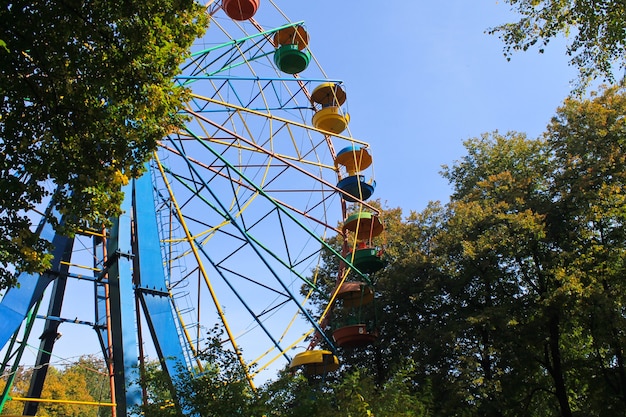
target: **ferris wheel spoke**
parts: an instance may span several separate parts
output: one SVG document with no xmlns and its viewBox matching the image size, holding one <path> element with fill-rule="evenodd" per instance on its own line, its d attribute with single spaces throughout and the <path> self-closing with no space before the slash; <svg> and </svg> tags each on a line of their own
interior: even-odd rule
<svg viewBox="0 0 626 417">
<path fill-rule="evenodd" d="M 207 149 L 213 153 L 217 157 L 225 164 L 238 174 L 237 176 L 247 182 L 251 186 L 261 195 L 288 216 L 291 220 L 296 222 L 301 228 L 309 234 L 309 236 L 316 240 L 327 249 L 336 255 L 341 256 L 338 252 L 316 234 L 312 232 L 303 224 L 298 221 L 293 215 L 286 211 L 284 207 L 279 204 L 262 189 L 262 188 L 252 181 L 250 181 L 244 173 L 238 170 L 229 162 L 211 148 L 207 146 Z M 221 207 L 222 213 L 226 214 L 231 222 L 236 225 L 235 219 L 228 212 L 224 206 L 219 200 L 210 187 L 206 186 L 208 191 Z M 174 146 L 182 156 L 184 154 L 175 142 Z M 188 168 L 197 172 L 194 166 L 190 164 Z"/>
<path fill-rule="evenodd" d="M 228 217 L 229 223 L 236 228 L 241 235 L 247 240 L 252 251 L 260 262 L 275 279 L 278 284 L 288 293 L 290 299 L 297 300 L 293 292 L 286 283 L 282 280 L 275 267 L 270 264 L 259 247 L 256 240 L 247 232 L 244 227 L 240 225 L 240 221 L 229 213 L 224 205 L 209 187 L 206 188 L 220 207 L 220 212 Z M 301 313 L 304 314 L 308 321 L 321 332 L 315 320 L 311 317 L 309 312 L 298 303 L 297 305 Z M 235 291 L 237 298 L 240 299 L 241 297 L 232 284 L 225 276 L 222 269 L 215 268 L 222 277 L 230 288 Z M 214 266 L 214 262 L 206 251 L 204 245 L 200 249 L 203 253 L 206 259 Z M 278 258 L 277 258 L 284 267 L 286 264 Z M 327 340 L 328 344 L 332 345 L 331 341 Z M 190 168 L 195 169 L 192 165 Z M 265 193 L 261 193 L 266 197 Z M 247 310 L 249 308 L 246 303 Z M 243 179 L 246 177 L 242 175 Z"/>
<path fill-rule="evenodd" d="M 311 193 L 318 192 L 327 195 L 315 205 L 311 207 L 309 211 L 313 210 L 318 206 L 324 204 L 326 200 L 330 198 L 337 192 L 342 192 L 337 186 L 331 183 L 309 171 L 306 170 L 295 164 L 290 160 L 280 155 L 273 154 L 266 148 L 262 147 L 227 129 L 201 116 L 197 116 L 201 119 L 215 126 L 233 136 L 238 140 L 245 143 L 257 152 L 265 154 L 274 158 L 281 162 L 282 166 L 293 168 L 311 179 L 315 180 L 316 184 L 321 187 L 320 190 L 305 190 Z M 303 212 L 291 205 L 274 197 L 277 202 L 282 206 L 290 209 L 297 213 L 307 216 L 306 211 Z M 242 183 L 238 176 L 233 179 L 234 182 Z M 366 208 L 376 209 L 368 204 L 363 203 Z M 336 227 L 326 224 L 323 225 L 328 228 L 333 229 Z M 190 136 L 194 136 L 194 132 L 189 132 Z M 292 188 L 290 192 L 298 191 Z M 276 192 L 272 194 L 276 197 Z M 256 187 L 252 186 L 251 189 Z M 263 188 L 267 191 L 265 187 Z"/>
<path fill-rule="evenodd" d="M 237 289 L 237 288 L 224 273 L 225 269 L 217 267 L 208 254 L 202 246 L 197 246 L 207 260 L 214 268 L 232 292 L 254 320 L 272 342 L 276 348 L 280 350 L 280 344 L 274 338 L 271 331 L 269 331 L 259 318 L 258 316 L 248 304 Z M 223 313 L 222 319 L 225 325 L 228 325 L 227 314 Z M 236 337 L 229 337 L 234 346 L 237 346 Z M 219 299 L 216 293 L 214 296 L 214 302 L 219 303 Z M 219 304 L 215 307 L 218 308 Z M 269 289 L 274 290 L 270 288 Z"/>
<path fill-rule="evenodd" d="M 311 111 L 311 103 L 301 104 L 296 100 L 300 94 L 308 94 L 311 85 L 315 83 L 330 82 L 341 85 L 341 80 L 314 78 L 301 78 L 263 77 L 227 76 L 223 75 L 201 76 L 181 75 L 177 77 L 181 86 L 202 80 L 212 82 L 212 92 L 206 96 L 212 99 L 233 104 L 251 110 L 264 112 L 277 110 L 288 111 Z M 229 112 L 228 107 L 221 108 L 213 106 L 209 111 L 210 103 L 195 97 L 191 102 L 197 113 L 212 113 Z M 244 100 L 240 97 L 241 91 L 250 91 L 252 85 L 261 85 L 258 83 L 266 83 L 254 94 L 253 99 Z M 268 105 L 264 106 L 255 100 L 263 95 L 271 96 L 271 100 L 267 100 Z M 225 97 L 231 95 L 235 97 L 234 103 L 225 98 Z M 215 84 L 215 80 L 221 82 L 219 85 Z M 294 89 L 290 88 L 293 84 Z"/>
<path fill-rule="evenodd" d="M 207 252 L 204 247 L 194 240 L 194 243 L 198 249 L 204 256 L 205 259 L 209 262 L 235 295 L 242 305 L 250 314 L 258 325 L 272 342 L 277 350 L 289 360 L 290 360 L 286 353 L 287 349 L 281 348 L 280 341 L 274 338 L 271 331 L 263 324 L 261 317 L 281 308 L 294 300 L 293 294 L 287 294 L 279 292 L 273 287 L 261 283 L 253 280 L 233 270 L 229 270 L 225 268 L 218 266 Z M 234 276 L 242 278 L 252 282 L 256 285 L 264 288 L 281 296 L 283 300 L 268 307 L 259 312 L 254 311 L 237 289 L 232 280 L 228 278 L 225 272 L 229 272 Z M 227 314 L 222 313 L 222 318 L 226 326 L 228 322 Z M 311 325 L 316 327 L 317 323 L 311 318 Z M 220 302 L 216 294 L 214 295 L 216 304 Z M 275 275 L 277 279 L 281 278 Z"/>
<path fill-rule="evenodd" d="M 230 257 L 235 255 L 241 248 L 247 245 L 254 245 L 266 255 L 276 260 L 283 266 L 295 273 L 304 283 L 315 288 L 315 285 L 304 276 L 295 270 L 295 266 L 315 255 L 318 251 L 316 250 L 308 256 L 296 263 L 289 260 L 285 261 L 279 255 L 274 252 L 267 246 L 262 243 L 262 239 L 255 237 L 251 232 L 255 226 L 262 223 L 262 221 L 273 213 L 269 212 L 256 220 L 256 223 L 247 226 L 242 223 L 241 227 L 237 228 L 240 233 L 239 235 L 231 234 L 231 236 L 242 242 L 239 249 L 235 248 L 231 249 L 231 253 L 221 261 L 214 264 L 219 265 Z M 223 210 L 223 204 L 210 203 L 205 197 L 198 196 L 199 199 L 203 200 L 210 205 L 211 209 L 217 211 L 227 223 L 231 225 L 243 220 L 238 220 L 227 212 Z M 286 239 L 286 235 L 283 231 L 282 235 L 283 239 L 283 245 L 281 245 L 287 252 L 288 259 L 289 257 L 289 244 Z M 281 213 L 276 206 L 273 210 L 275 216 L 280 217 Z M 222 228 L 215 229 L 222 231 Z M 173 195 L 169 198 L 175 198 Z M 280 219 L 279 224 L 283 221 Z"/>
</svg>

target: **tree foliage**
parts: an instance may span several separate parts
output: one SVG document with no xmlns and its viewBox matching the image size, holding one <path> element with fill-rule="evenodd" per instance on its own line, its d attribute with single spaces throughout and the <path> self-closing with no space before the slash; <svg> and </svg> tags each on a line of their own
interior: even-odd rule
<svg viewBox="0 0 626 417">
<path fill-rule="evenodd" d="M 409 364 L 398 368 L 389 379 L 379 386 L 368 368 L 344 370 L 340 377 L 325 375 L 312 377 L 285 369 L 280 372 L 275 379 L 266 382 L 258 387 L 252 388 L 235 353 L 225 348 L 218 337 L 219 332 L 212 332 L 205 350 L 199 355 L 204 365 L 204 370 L 197 370 L 193 378 L 185 369 L 174 380 L 173 390 L 178 394 L 175 401 L 169 390 L 170 381 L 157 363 L 152 363 L 145 369 L 143 382 L 148 394 L 147 400 L 141 408 L 143 414 L 151 416 L 181 416 L 185 415 L 220 416 L 296 417 L 306 415 L 321 417 L 371 417 L 375 416 L 412 417 L 428 417 L 429 388 L 419 387 L 410 381 L 415 368 Z"/>
<path fill-rule="evenodd" d="M 312 382 L 300 374 L 283 373 L 279 379 L 261 387 L 260 398 L 263 405 L 261 409 L 267 417 L 294 417 L 308 415 L 323 417 L 372 417 L 376 416 L 413 417 L 428 417 L 428 394 L 416 389 L 409 383 L 412 367 L 407 365 L 381 386 L 378 386 L 368 368 L 354 369 L 343 373 L 341 378 L 334 380 Z"/>
<path fill-rule="evenodd" d="M 178 112 L 184 102 L 186 91 L 175 86 L 173 79 L 191 44 L 204 30 L 207 20 L 203 7 L 192 0 L 106 1 L 51 0 L 39 2 L 10 1 L 0 6 L 0 41 L 0 155 L 0 286 L 4 287 L 13 283 L 11 264 L 19 271 L 40 272 L 49 266 L 50 257 L 45 255 L 50 244 L 35 236 L 27 211 L 37 208 L 48 197 L 54 197 L 58 211 L 65 219 L 60 231 L 71 234 L 81 227 L 99 228 L 120 212 L 121 194 L 120 187 L 130 177 L 140 175 L 158 140 L 181 124 L 182 120 Z"/>
<path fill-rule="evenodd" d="M 90 356 L 85 356 L 63 368 L 49 367 L 48 374 L 41 398 L 56 400 L 60 402 L 45 402 L 39 403 L 37 415 L 42 417 L 53 416 L 68 416 L 93 417 L 110 416 L 111 411 L 109 406 L 86 405 L 71 403 L 63 403 L 62 400 L 75 401 L 110 403 L 110 394 L 108 373 L 102 361 Z M 32 373 L 30 369 L 18 368 L 17 373 L 10 397 L 27 397 L 28 388 Z M 8 401 L 2 411 L 2 415 L 21 415 L 24 408 L 24 403 L 20 401 Z"/>
<path fill-rule="evenodd" d="M 386 229 L 385 252 L 390 258 L 389 266 L 375 276 L 380 334 L 377 344 L 367 349 L 339 351 L 343 366 L 330 381 L 340 381 L 355 372 L 370 375 L 377 389 L 372 398 L 403 369 L 404 376 L 394 390 L 429 393 L 421 403 L 428 415 L 491 416 L 597 416 L 622 415 L 626 410 L 624 355 L 624 295 L 625 201 L 626 89 L 619 87 L 606 88 L 584 100 L 567 99 L 540 139 L 529 139 L 523 134 L 494 132 L 466 141 L 466 156 L 443 170 L 454 191 L 448 204 L 432 203 L 424 210 L 404 217 L 399 209 L 383 210 Z M 332 276 L 333 264 L 324 275 Z M 412 364 L 411 372 L 407 372 L 406 363 Z"/>
<path fill-rule="evenodd" d="M 579 86 L 584 86 L 591 80 L 599 77 L 609 81 L 614 81 L 618 72 L 626 71 L 626 4 L 620 0 L 599 0 L 591 1 L 569 0 L 507 0 L 513 9 L 522 16 L 519 21 L 498 26 L 489 30 L 491 34 L 497 33 L 505 44 L 504 54 L 509 58 L 516 51 L 525 51 L 534 46 L 539 44 L 539 51 L 543 52 L 546 45 L 553 39 L 561 35 L 568 36 L 570 40 L 567 47 L 567 53 L 571 58 L 569 63 L 579 69 Z M 617 80 L 622 77 L 617 75 Z"/>
<path fill-rule="evenodd" d="M 197 415 L 209 417 L 216 416 L 245 416 L 256 415 L 257 397 L 235 352 L 227 349 L 222 344 L 222 332 L 215 328 L 210 331 L 205 348 L 198 355 L 198 359 L 203 365 L 192 373 L 187 369 L 182 369 L 170 378 L 161 368 L 159 363 L 148 363 L 144 370 L 141 383 L 146 389 L 148 396 L 138 412 L 151 416 L 174 416 Z"/>
</svg>

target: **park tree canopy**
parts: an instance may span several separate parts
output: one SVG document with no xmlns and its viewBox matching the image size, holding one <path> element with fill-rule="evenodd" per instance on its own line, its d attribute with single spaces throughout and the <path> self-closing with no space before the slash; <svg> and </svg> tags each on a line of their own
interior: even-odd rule
<svg viewBox="0 0 626 417">
<path fill-rule="evenodd" d="M 492 34 L 498 33 L 505 44 L 505 56 L 510 59 L 511 53 L 521 50 L 525 51 L 536 45 L 541 53 L 551 39 L 563 34 L 569 38 L 567 53 L 571 58 L 569 63 L 579 70 L 578 87 L 584 87 L 592 80 L 598 78 L 610 81 L 622 78 L 615 71 L 626 71 L 626 2 L 619 0 L 599 0 L 591 1 L 569 0 L 507 0 L 514 10 L 522 16 L 519 21 L 500 25 L 488 30 Z"/>
<path fill-rule="evenodd" d="M 14 269 L 27 272 L 41 272 L 49 265 L 48 244 L 36 235 L 26 212 L 35 208 L 47 198 L 53 197 L 65 223 L 57 226 L 62 232 L 71 234 L 81 227 L 100 227 L 120 212 L 121 187 L 131 177 L 139 175 L 160 139 L 182 123 L 179 112 L 185 99 L 186 90 L 175 86 L 173 78 L 193 41 L 204 32 L 207 20 L 204 8 L 192 0 L 149 0 L 138 2 L 115 0 L 50 0 L 46 1 L 9 1 L 0 7 L 0 138 L 0 288 L 14 284 Z"/>
<path fill-rule="evenodd" d="M 365 349 L 339 350 L 341 377 L 351 372 L 370 373 L 379 388 L 393 380 L 399 370 L 409 371 L 402 379 L 405 389 L 424 400 L 413 407 L 416 416 L 425 405 L 431 415 L 572 417 L 578 415 L 593 416 L 624 415 L 626 411 L 625 305 L 626 213 L 626 88 L 616 86 L 601 89 L 586 99 L 568 98 L 558 110 L 541 138 L 533 139 L 520 132 L 492 132 L 465 141 L 466 154 L 441 172 L 453 189 L 448 203 L 432 203 L 423 211 L 405 216 L 397 209 L 380 210 L 385 224 L 384 248 L 389 266 L 369 277 L 375 282 L 380 336 L 375 345 Z M 330 281 L 338 268 L 331 264 L 317 276 Z"/>
</svg>

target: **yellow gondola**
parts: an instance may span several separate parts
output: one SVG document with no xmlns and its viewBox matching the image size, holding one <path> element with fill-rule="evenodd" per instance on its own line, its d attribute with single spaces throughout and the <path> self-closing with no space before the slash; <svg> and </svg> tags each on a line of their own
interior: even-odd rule
<svg viewBox="0 0 626 417">
<path fill-rule="evenodd" d="M 339 367 L 339 361 L 336 355 L 334 355 L 331 351 L 325 350 L 308 350 L 295 355 L 288 367 L 292 369 L 299 368 L 307 375 L 320 375 L 337 370 Z"/>
<path fill-rule="evenodd" d="M 316 128 L 333 133 L 338 134 L 344 131 L 348 126 L 350 118 L 348 114 L 343 112 L 341 107 L 346 100 L 346 93 L 338 83 L 322 83 L 312 91 L 311 100 L 323 107 L 314 114 L 312 122 Z"/>
</svg>

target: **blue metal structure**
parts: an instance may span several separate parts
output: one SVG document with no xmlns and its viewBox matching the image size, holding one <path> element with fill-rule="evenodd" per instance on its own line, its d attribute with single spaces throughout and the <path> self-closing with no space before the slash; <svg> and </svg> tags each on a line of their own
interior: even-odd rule
<svg viewBox="0 0 626 417">
<path fill-rule="evenodd" d="M 185 357 L 181 339 L 176 336 L 178 332 L 162 265 L 160 241 L 158 235 L 150 175 L 145 175 L 127 186 L 125 190 L 126 197 L 122 207 L 124 214 L 115 220 L 106 242 L 106 258 L 102 249 L 96 252 L 104 256 L 95 263 L 103 266 L 93 278 L 97 322 L 89 323 L 98 333 L 104 357 L 112 362 L 114 372 L 117 415 L 125 415 L 141 405 L 141 390 L 139 384 L 139 364 L 136 300 L 140 300 L 159 357 L 165 369 L 173 378 L 179 371 Z M 8 291 L 0 303 L 0 345 L 4 346 L 17 332 L 22 322 L 42 298 L 47 287 L 52 286 L 49 306 L 44 325 L 31 384 L 27 398 L 40 398 L 60 325 L 63 320 L 60 316 L 65 294 L 66 282 L 71 276 L 69 269 L 74 240 L 54 233 L 45 219 L 40 228 L 42 237 L 51 239 L 55 247 L 51 270 L 40 276 L 29 274 L 21 274 L 18 280 L 18 286 Z M 25 403 L 24 415 L 36 415 L 38 402 Z M 94 239 L 94 245 L 97 250 L 102 244 L 101 239 Z"/>
<path fill-rule="evenodd" d="M 39 228 L 40 236 L 54 243 L 53 267 L 43 275 L 21 274 L 18 287 L 8 291 L 0 302 L 0 346 L 5 350 L 4 370 L 18 366 L 30 334 L 39 338 L 29 398 L 41 397 L 47 370 L 56 353 L 68 348 L 66 336 L 59 339 L 61 329 L 85 328 L 93 337 L 111 372 L 116 416 L 133 415 L 143 400 L 138 374 L 144 357 L 154 354 L 172 381 L 203 371 L 197 355 L 215 323 L 224 330 L 224 347 L 235 351 L 252 384 L 258 373 L 273 371 L 291 362 L 293 349 L 304 347 L 313 334 L 327 349 L 334 350 L 333 342 L 325 334 L 324 321 L 311 315 L 313 293 L 330 301 L 331 296 L 318 288 L 318 275 L 322 249 L 345 265 L 343 280 L 349 269 L 359 281 L 370 281 L 346 257 L 325 242 L 327 238 L 346 232 L 338 226 L 350 211 L 377 209 L 337 187 L 338 171 L 334 161 L 336 145 L 368 147 L 347 133 L 333 134 L 311 127 L 311 119 L 316 110 L 309 93 L 317 84 L 328 82 L 339 84 L 311 65 L 297 77 L 280 73 L 273 64 L 275 32 L 303 23 L 286 23 L 279 10 L 266 10 L 270 19 L 283 19 L 274 29 L 264 30 L 252 21 L 232 25 L 214 17 L 209 35 L 212 44 L 193 51 L 176 82 L 194 92 L 186 110 L 190 120 L 184 128 L 164 137 L 144 175 L 124 187 L 123 213 L 109 230 L 88 230 L 74 238 L 59 236 L 43 216 Z M 38 402 L 26 403 L 24 415 L 35 415 Z M 89 317 L 76 317 L 70 308 L 92 313 Z M 88 343 L 79 336 L 70 345 Z M 75 283 L 87 284 L 77 291 L 72 289 Z M 208 12 L 219 17 L 218 6 Z"/>
</svg>

